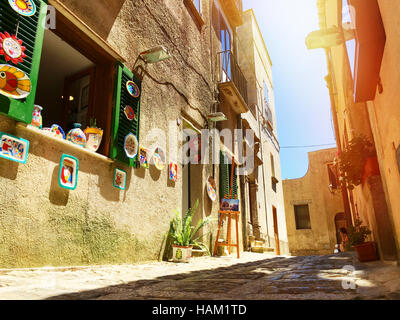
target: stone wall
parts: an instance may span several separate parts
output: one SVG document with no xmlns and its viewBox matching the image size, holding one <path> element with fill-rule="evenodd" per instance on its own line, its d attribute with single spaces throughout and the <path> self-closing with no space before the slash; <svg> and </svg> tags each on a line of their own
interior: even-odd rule
<svg viewBox="0 0 400 320">
<path fill-rule="evenodd" d="M 168 182 L 168 170 L 159 171 L 154 168 L 135 170 L 118 165 L 128 171 L 127 190 L 121 191 L 112 187 L 113 172 L 116 164 L 104 157 L 91 155 L 72 147 L 18 126 L 13 120 L 0 116 L 0 131 L 10 132 L 31 141 L 31 147 L 26 166 L 0 159 L 0 267 L 29 267 L 116 263 L 125 263 L 162 258 L 165 236 L 175 209 L 181 210 L 182 203 L 182 174 L 179 166 L 178 183 Z M 206 24 L 200 29 L 182 1 L 168 0 L 140 0 L 96 1 L 61 0 L 64 4 L 102 38 L 127 61 L 126 65 L 131 69 L 140 52 L 158 45 L 164 45 L 171 54 L 172 58 L 164 62 L 148 66 L 142 85 L 140 143 L 146 147 L 155 141 L 147 141 L 146 134 L 154 127 L 168 132 L 169 121 L 176 125 L 178 116 L 187 115 L 202 127 L 206 126 L 205 117 L 209 112 L 213 98 L 213 80 L 211 69 L 209 1 L 202 1 L 203 17 Z M 67 191 L 60 188 L 57 181 L 60 158 L 63 153 L 75 156 L 80 160 L 78 188 L 74 191 Z M 212 174 L 212 165 L 206 165 L 197 170 L 196 183 L 193 187 L 201 204 L 196 219 L 211 215 L 217 216 L 218 203 L 211 203 L 205 191 L 205 179 Z M 170 155 L 176 160 L 179 154 Z M 209 229 L 215 232 L 215 224 Z"/>
</svg>

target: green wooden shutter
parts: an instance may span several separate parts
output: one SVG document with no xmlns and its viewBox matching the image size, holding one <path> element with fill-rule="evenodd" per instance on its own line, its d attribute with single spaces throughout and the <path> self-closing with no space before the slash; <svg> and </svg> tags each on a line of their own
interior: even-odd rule
<svg viewBox="0 0 400 320">
<path fill-rule="evenodd" d="M 139 167 L 138 156 L 133 159 L 128 158 L 124 150 L 124 144 L 125 138 L 129 133 L 133 133 L 139 141 L 140 113 L 140 95 L 137 99 L 130 95 L 126 88 L 127 82 L 131 80 L 135 82 L 141 91 L 141 81 L 135 77 L 131 71 L 124 66 L 119 64 L 117 68 L 117 74 L 115 92 L 115 104 L 113 116 L 112 143 L 110 157 L 132 167 Z M 127 105 L 131 106 L 135 113 L 136 117 L 137 118 L 131 121 L 127 119 L 124 113 L 124 110 Z"/>
<path fill-rule="evenodd" d="M 224 153 L 220 151 L 220 195 L 221 199 L 227 197 L 229 197 L 230 190 L 229 185 L 230 185 L 229 176 L 229 165 Z"/>
<path fill-rule="evenodd" d="M 236 199 L 238 196 L 238 179 L 236 167 L 234 169 L 233 177 L 232 194 L 232 198 Z M 231 168 L 230 169 L 231 171 Z"/>
<path fill-rule="evenodd" d="M 33 106 L 34 106 L 42 48 L 44 32 L 44 26 L 47 13 L 47 4 L 41 0 L 33 0 L 37 8 L 35 15 L 28 17 L 21 16 L 11 8 L 8 1 L 1 0 L 0 3 L 0 32 L 7 32 L 12 35 L 16 34 L 17 25 L 19 20 L 18 34 L 17 37 L 21 40 L 26 48 L 25 52 L 26 56 L 23 63 L 18 63 L 18 65 L 14 65 L 10 62 L 5 62 L 4 56 L 0 56 L 0 64 L 8 64 L 17 67 L 26 73 L 30 78 L 32 85 L 31 93 L 26 99 L 16 100 L 0 95 L 0 113 L 5 114 L 14 119 L 26 123 L 30 123 L 32 118 Z"/>
</svg>

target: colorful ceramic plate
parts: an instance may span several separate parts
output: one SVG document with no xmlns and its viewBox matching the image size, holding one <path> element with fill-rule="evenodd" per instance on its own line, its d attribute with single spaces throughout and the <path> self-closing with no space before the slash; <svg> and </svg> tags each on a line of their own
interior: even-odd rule
<svg viewBox="0 0 400 320">
<path fill-rule="evenodd" d="M 28 17 L 33 16 L 36 12 L 36 6 L 33 0 L 9 0 L 9 3 L 13 10 L 14 10 L 21 15 Z"/>
<path fill-rule="evenodd" d="M 128 81 L 126 84 L 126 87 L 129 93 L 132 97 L 137 98 L 140 96 L 140 90 L 136 83 L 132 81 Z"/>
<path fill-rule="evenodd" d="M 5 32 L 4 34 L 0 32 L 0 55 L 4 55 L 6 62 L 10 61 L 15 64 L 22 63 L 24 58 L 26 57 L 25 52 L 26 48 L 22 45 L 22 40 L 17 39 L 15 35 L 11 36 L 9 33 Z"/>
<path fill-rule="evenodd" d="M 1 94 L 10 98 L 21 99 L 26 98 L 30 94 L 31 90 L 31 82 L 28 76 L 21 70 L 15 67 L 1 63 L 0 68 L 0 94 Z"/>
<path fill-rule="evenodd" d="M 124 109 L 124 112 L 128 120 L 131 121 L 135 119 L 136 117 L 136 116 L 132 107 L 127 105 Z"/>
<path fill-rule="evenodd" d="M 216 184 L 214 179 L 210 176 L 208 179 L 207 184 L 207 191 L 208 195 L 212 201 L 216 201 L 217 197 L 216 190 Z"/>
<path fill-rule="evenodd" d="M 165 168 L 166 162 L 166 158 L 165 153 L 162 148 L 158 147 L 154 152 L 153 157 L 153 161 L 156 168 L 161 171 L 162 170 Z"/>
<path fill-rule="evenodd" d="M 149 168 L 149 166 L 147 154 L 148 154 L 147 149 L 140 147 L 139 154 L 139 158 L 141 167 L 143 167 L 147 169 Z"/>
<path fill-rule="evenodd" d="M 125 137 L 124 148 L 126 154 L 128 158 L 135 158 L 138 152 L 139 144 L 138 146 L 138 141 L 135 135 L 131 133 Z"/>
<path fill-rule="evenodd" d="M 61 139 L 65 139 L 66 137 L 66 136 L 63 130 L 60 125 L 55 124 L 53 125 L 52 125 L 50 129 L 51 129 L 51 133 L 52 131 L 55 135 L 57 137 Z"/>
<path fill-rule="evenodd" d="M 178 167 L 176 163 L 172 163 L 172 161 L 169 166 L 169 172 L 170 170 L 169 178 L 171 181 L 176 182 L 177 182 L 177 175 Z"/>
</svg>

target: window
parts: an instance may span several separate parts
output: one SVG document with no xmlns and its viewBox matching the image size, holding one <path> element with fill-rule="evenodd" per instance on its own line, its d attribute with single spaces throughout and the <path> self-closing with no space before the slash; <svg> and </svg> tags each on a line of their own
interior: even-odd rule
<svg viewBox="0 0 400 320">
<path fill-rule="evenodd" d="M 199 29 L 201 29 L 201 28 L 205 23 L 202 17 L 202 12 L 201 8 L 202 2 L 201 0 L 184 0 L 184 3 L 188 10 L 190 14 L 196 23 Z"/>
<path fill-rule="evenodd" d="M 268 88 L 266 83 L 264 80 L 264 100 L 266 105 L 270 104 L 269 103 L 269 99 Z"/>
<path fill-rule="evenodd" d="M 271 176 L 272 174 L 271 180 L 272 188 L 274 192 L 277 192 L 277 185 L 279 182 L 279 181 L 276 177 L 275 168 L 275 164 L 273 155 L 271 153 L 270 157 L 271 165 Z"/>
<path fill-rule="evenodd" d="M 295 205 L 294 208 L 296 225 L 296 229 L 298 230 L 311 229 L 310 215 L 309 212 L 309 205 Z"/>
<path fill-rule="evenodd" d="M 27 56 L 23 63 L 19 63 L 17 67 L 23 70 L 31 79 L 31 94 L 25 99 L 17 100 L 0 95 L 0 112 L 16 120 L 27 124 L 31 123 L 34 104 L 42 106 L 43 127 L 47 129 L 54 125 L 59 125 L 66 135 L 75 123 L 81 123 L 83 131 L 90 123 L 90 119 L 96 119 L 97 126 L 103 129 L 103 138 L 98 152 L 111 158 L 132 166 L 137 164 L 137 160 L 128 158 L 124 150 L 124 139 L 129 132 L 139 138 L 140 95 L 135 99 L 127 91 L 127 81 L 134 81 L 140 94 L 141 82 L 132 73 L 117 62 L 114 57 L 105 50 L 58 11 L 56 15 L 56 29 L 44 30 L 44 23 L 38 23 L 46 17 L 46 2 L 39 0 L 33 0 L 39 9 L 33 17 L 21 17 L 5 2 L 0 2 L 0 23 L 8 33 L 14 34 L 19 21 L 19 30 L 18 34 L 26 49 Z M 131 106 L 136 118 L 130 122 L 123 112 L 126 106 Z M 116 103 L 113 109 L 113 96 Z"/>
<path fill-rule="evenodd" d="M 328 169 L 329 181 L 330 185 L 329 186 L 331 190 L 335 190 L 339 188 L 340 184 L 339 183 L 337 166 L 333 164 L 328 164 Z"/>
</svg>

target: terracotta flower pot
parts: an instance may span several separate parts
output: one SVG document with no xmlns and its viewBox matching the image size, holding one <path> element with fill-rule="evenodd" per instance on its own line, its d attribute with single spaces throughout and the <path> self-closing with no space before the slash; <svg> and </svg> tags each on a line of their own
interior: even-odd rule
<svg viewBox="0 0 400 320">
<path fill-rule="evenodd" d="M 378 157 L 369 157 L 371 158 L 367 158 L 365 163 L 364 168 L 363 181 L 365 181 L 368 177 L 378 175 L 380 175 L 379 164 L 377 158 Z"/>
<path fill-rule="evenodd" d="M 359 261 L 362 262 L 373 261 L 378 260 L 378 257 L 375 242 L 365 242 L 365 243 L 358 245 L 352 247 L 357 251 Z"/>
<path fill-rule="evenodd" d="M 192 255 L 192 246 L 184 246 L 172 245 L 173 249 L 173 261 L 176 262 L 185 262 L 185 263 L 189 262 Z"/>
</svg>

